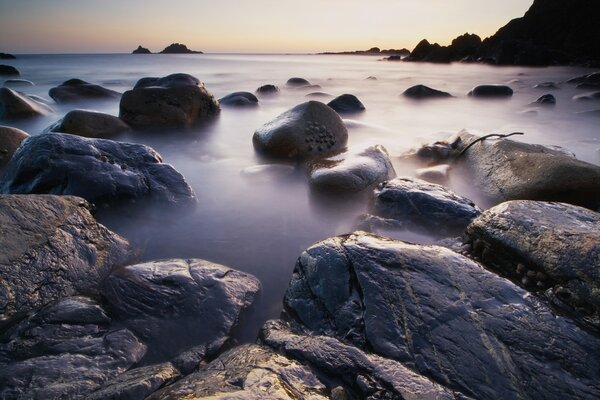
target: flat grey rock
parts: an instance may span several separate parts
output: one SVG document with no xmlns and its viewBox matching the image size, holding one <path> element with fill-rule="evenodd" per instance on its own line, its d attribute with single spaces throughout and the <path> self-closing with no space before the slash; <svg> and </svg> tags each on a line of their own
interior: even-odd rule
<svg viewBox="0 0 600 400">
<path fill-rule="evenodd" d="M 121 95 L 121 93 L 103 87 L 99 85 L 90 83 L 79 79 L 70 79 L 57 86 L 50 89 L 48 95 L 58 103 L 64 103 L 93 100 L 109 100 L 118 99 Z"/>
</svg>

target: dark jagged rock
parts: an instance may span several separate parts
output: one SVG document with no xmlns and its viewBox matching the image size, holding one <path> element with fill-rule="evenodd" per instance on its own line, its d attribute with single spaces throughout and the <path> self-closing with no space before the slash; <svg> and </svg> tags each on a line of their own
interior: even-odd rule
<svg viewBox="0 0 600 400">
<path fill-rule="evenodd" d="M 341 114 L 348 114 L 361 112 L 365 110 L 365 107 L 359 99 L 355 96 L 351 94 L 344 94 L 337 97 L 330 101 L 327 105 L 333 109 L 337 112 Z"/>
<path fill-rule="evenodd" d="M 278 93 L 280 89 L 276 86 L 271 84 L 267 84 L 267 85 L 260 86 L 256 91 L 257 94 L 262 96 L 273 95 Z"/>
<path fill-rule="evenodd" d="M 199 80 L 191 75 L 178 73 L 161 78 L 143 78 L 138 81 L 133 89 L 125 92 L 121 98 L 120 107 L 120 118 L 134 128 L 149 129 L 184 128 L 188 128 L 196 124 L 210 119 L 218 114 L 220 110 L 218 103 Z"/>
<path fill-rule="evenodd" d="M 40 103 L 21 93 L 5 87 L 0 87 L 0 119 L 4 119 L 6 120 L 28 118 L 38 116 L 43 116 L 51 114 L 53 111 L 50 107 L 44 104 Z"/>
<path fill-rule="evenodd" d="M 311 85 L 309 81 L 303 78 L 295 77 L 293 77 L 287 80 L 286 84 L 287 86 L 298 87 L 309 86 Z"/>
<path fill-rule="evenodd" d="M 337 193 L 354 193 L 372 189 L 382 182 L 394 178 L 396 174 L 386 150 L 383 146 L 376 145 L 356 153 L 345 153 L 329 158 L 316 161 L 311 167 L 309 182 L 312 188 L 322 191 Z"/>
<path fill-rule="evenodd" d="M 253 136 L 253 143 L 256 150 L 264 155 L 277 158 L 306 159 L 326 156 L 338 153 L 345 148 L 348 137 L 348 132 L 341 118 L 332 108 L 318 101 L 309 101 L 298 105 L 280 115 L 257 130 Z"/>
<path fill-rule="evenodd" d="M 117 117 L 104 113 L 86 110 L 73 110 L 68 112 L 65 116 L 47 129 L 48 132 L 59 132 L 72 134 L 90 138 L 110 138 L 132 129 L 127 124 Z"/>
<path fill-rule="evenodd" d="M 525 399 L 594 399 L 600 395 L 600 339 L 581 330 L 567 318 L 557 316 L 535 298 L 509 281 L 483 269 L 479 264 L 448 249 L 437 246 L 420 246 L 357 232 L 351 235 L 329 238 L 312 246 L 301 255 L 296 265 L 284 302 L 288 315 L 305 326 L 315 335 L 329 336 L 396 361 L 446 386 L 478 399 L 520 398 Z"/>
<path fill-rule="evenodd" d="M 23 140 L 30 136 L 25 132 L 16 128 L 5 126 L 0 126 L 0 171 L 9 162 L 17 148 L 18 148 Z"/>
<path fill-rule="evenodd" d="M 465 33 L 453 40 L 450 46 L 441 46 L 437 43 L 431 44 L 425 39 L 418 43 L 417 45 L 405 60 L 408 61 L 418 61 L 444 63 L 455 61 L 460 61 L 466 59 L 473 59 L 481 43 L 481 38 L 474 34 Z"/>
<path fill-rule="evenodd" d="M 533 103 L 536 104 L 547 106 L 550 105 L 555 105 L 556 103 L 556 98 L 551 94 L 546 94 L 541 96 Z"/>
<path fill-rule="evenodd" d="M 89 398 L 88 395 L 103 384 L 111 381 L 142 358 L 146 348 L 130 331 L 113 325 L 102 307 L 86 297 L 70 297 L 48 306 L 33 314 L 1 335 L 0 342 L 0 397 L 5 398 L 56 399 Z"/>
<path fill-rule="evenodd" d="M 600 280 L 597 275 L 600 268 L 600 215 L 583 208 L 561 203 L 550 203 L 531 201 L 510 201 L 487 210 L 467 228 L 466 236 L 472 245 L 474 255 L 480 258 L 485 265 L 532 291 L 547 291 L 548 297 L 566 312 L 574 316 L 578 320 L 591 325 L 600 331 Z"/>
<path fill-rule="evenodd" d="M 188 209 L 196 205 L 196 196 L 181 174 L 168 164 L 163 164 L 160 155 L 148 146 L 138 144 L 124 143 L 103 139 L 89 139 L 69 134 L 49 133 L 30 137 L 24 141 L 6 167 L 4 176 L 0 182 L 0 193 L 11 194 L 44 193 L 79 196 L 99 206 L 120 206 L 129 208 L 131 203 L 139 202 L 144 204 L 159 205 L 167 210 Z"/>
<path fill-rule="evenodd" d="M 566 82 L 578 85 L 575 87 L 582 89 L 595 89 L 600 88 L 600 72 L 596 72 L 584 75 L 573 78 Z"/>
<path fill-rule="evenodd" d="M 401 95 L 414 99 L 440 98 L 452 97 L 452 95 L 446 92 L 441 91 L 428 87 L 424 85 L 415 85 L 405 90 Z"/>
<path fill-rule="evenodd" d="M 466 58 L 473 57 L 477 52 L 482 42 L 481 38 L 478 35 L 466 33 L 460 36 L 459 36 L 452 40 L 450 47 L 452 54 L 453 60 L 462 60 Z"/>
<path fill-rule="evenodd" d="M 8 79 L 4 81 L 3 86 L 34 86 L 36 85 L 32 82 L 28 80 L 22 79 Z"/>
<path fill-rule="evenodd" d="M 151 395 L 148 400 L 195 398 L 259 400 L 264 399 L 299 400 L 307 399 L 316 400 L 325 400 L 329 398 L 327 388 L 317 377 L 313 370 L 274 352 L 267 347 L 251 344 L 247 344 L 235 348 L 225 353 L 198 371 Z"/>
<path fill-rule="evenodd" d="M 152 54 L 150 50 L 139 45 L 138 48 L 132 51 L 132 54 Z"/>
<path fill-rule="evenodd" d="M 258 105 L 258 101 L 257 97 L 253 94 L 249 92 L 234 92 L 219 99 L 220 106 L 232 106 L 237 107 L 250 106 L 254 106 Z"/>
<path fill-rule="evenodd" d="M 63 103 L 94 100 L 107 100 L 118 99 L 122 94 L 95 84 L 89 83 L 80 79 L 71 79 L 62 83 L 61 85 L 54 87 L 49 90 L 49 96 L 58 103 Z"/>
<path fill-rule="evenodd" d="M 504 97 L 509 97 L 513 95 L 513 90 L 509 86 L 496 84 L 486 84 L 482 85 L 478 85 L 468 92 L 468 96 L 477 97 L 487 98 Z"/>
<path fill-rule="evenodd" d="M 397 220 L 409 228 L 424 231 L 441 236 L 462 233 L 469 223 L 479 216 L 481 210 L 469 199 L 459 196 L 442 186 L 417 179 L 402 177 L 381 184 L 374 194 L 374 202 L 372 208 L 372 213 L 380 217 Z"/>
<path fill-rule="evenodd" d="M 199 51 L 195 51 L 188 49 L 186 45 L 178 43 L 172 43 L 160 52 L 160 54 L 203 54 L 203 52 Z"/>
<path fill-rule="evenodd" d="M 0 75 L 20 75 L 20 73 L 15 67 L 8 65 L 0 65 Z"/>
<path fill-rule="evenodd" d="M 340 52 L 328 52 L 320 53 L 318 54 L 335 55 L 384 55 L 388 54 L 393 56 L 402 57 L 409 56 L 410 52 L 407 48 L 397 49 L 383 49 L 383 50 L 378 47 L 373 47 L 367 50 L 346 51 Z"/>
<path fill-rule="evenodd" d="M 583 94 L 574 96 L 573 99 L 575 101 L 583 101 L 596 100 L 600 100 L 600 91 L 597 91 L 593 92 L 585 93 Z"/>
<path fill-rule="evenodd" d="M 83 199 L 69 196 L 31 195 L 0 195 L 0 286 L 0 325 L 10 322 L 10 318 L 17 317 L 58 299 L 78 293 L 96 292 L 99 284 L 109 273 L 113 266 L 126 263 L 131 256 L 128 242 L 97 223 L 88 211 L 89 204 Z"/>
<path fill-rule="evenodd" d="M 278 320 L 273 320 L 266 323 L 261 330 L 260 341 L 288 357 L 309 365 L 330 377 L 341 381 L 354 392 L 355 398 L 368 399 L 466 399 L 466 397 L 451 391 L 414 372 L 397 361 L 368 353 L 356 347 L 345 344 L 337 339 L 331 337 L 315 335 L 305 335 L 300 332 L 295 332 L 288 323 Z"/>
<path fill-rule="evenodd" d="M 260 288 L 260 282 L 251 275 L 220 265 L 197 259 L 187 260 L 173 259 L 127 266 L 115 269 L 104 282 L 102 292 L 114 315 L 149 345 L 150 357 L 162 361 L 168 360 L 185 350 L 198 345 L 216 342 L 222 343 L 224 338 L 228 337 L 245 310 L 251 306 Z"/>
<path fill-rule="evenodd" d="M 13 55 L 8 53 L 0 53 L 0 59 L 16 59 L 16 56 Z"/>
</svg>

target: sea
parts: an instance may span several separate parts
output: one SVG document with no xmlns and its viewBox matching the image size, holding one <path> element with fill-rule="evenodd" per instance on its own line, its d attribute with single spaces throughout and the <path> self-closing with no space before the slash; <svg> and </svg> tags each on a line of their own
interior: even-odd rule
<svg viewBox="0 0 600 400">
<path fill-rule="evenodd" d="M 54 115 L 24 121 L 0 123 L 20 128 L 32 135 L 39 134 L 75 107 L 119 115 L 119 100 L 110 101 L 57 104 L 47 95 L 49 89 L 71 78 L 77 78 L 121 92 L 131 89 L 139 78 L 164 76 L 174 73 L 188 73 L 200 79 L 217 99 L 237 90 L 253 92 L 261 85 L 274 84 L 280 88 L 279 95 L 259 98 L 258 108 L 224 108 L 215 120 L 184 131 L 140 132 L 125 134 L 114 140 L 147 144 L 158 151 L 164 160 L 182 173 L 198 197 L 198 206 L 193 213 L 182 215 L 156 213 L 144 216 L 124 215 L 100 220 L 107 226 L 132 241 L 139 250 L 141 261 L 171 258 L 201 258 L 253 274 L 262 282 L 262 293 L 257 305 L 238 333 L 240 341 L 252 341 L 264 320 L 278 317 L 282 310 L 282 300 L 297 259 L 303 250 L 322 239 L 353 231 L 360 215 L 368 211 L 369 201 L 338 196 L 325 200 L 310 191 L 303 170 L 288 174 L 278 170 L 258 174 L 252 167 L 269 163 L 254 152 L 252 137 L 255 130 L 291 107 L 309 100 L 309 93 L 322 92 L 330 96 L 315 99 L 326 102 L 341 94 L 350 93 L 358 97 L 367 109 L 363 113 L 343 117 L 349 129 L 349 150 L 359 150 L 378 143 L 386 148 L 399 176 L 415 176 L 415 167 L 402 162 L 402 155 L 425 144 L 444 139 L 464 129 L 476 135 L 524 132 L 510 139 L 531 143 L 562 146 L 584 161 L 600 166 L 600 110 L 600 100 L 575 101 L 573 97 L 590 91 L 565 82 L 570 78 L 595 71 L 576 67 L 500 67 L 465 63 L 438 64 L 385 61 L 376 56 L 341 55 L 199 54 L 179 55 L 79 54 L 75 55 L 19 55 L 17 60 L 2 60 L 20 70 L 21 78 L 33 82 L 35 86 L 12 86 L 17 90 L 46 99 L 56 111 Z M 507 99 L 474 99 L 465 94 L 477 84 L 508 84 L 515 94 Z M 419 83 L 453 94 L 453 98 L 416 101 L 400 95 L 408 88 Z M 468 182 L 451 172 L 450 187 L 485 208 L 492 206 Z M 398 232 L 396 238 L 418 243 L 433 243 L 435 238 L 409 232 Z M 318 86 L 302 89 L 287 88 L 286 81 L 292 77 L 301 77 Z M 556 106 L 540 106 L 531 103 L 548 92 L 556 97 Z M 555 82 L 555 88 L 535 88 L 543 82 Z"/>
</svg>

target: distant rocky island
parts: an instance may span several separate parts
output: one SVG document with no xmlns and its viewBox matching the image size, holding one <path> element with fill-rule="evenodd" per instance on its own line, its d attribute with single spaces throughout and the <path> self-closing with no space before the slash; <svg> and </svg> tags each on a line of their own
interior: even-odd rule
<svg viewBox="0 0 600 400">
<path fill-rule="evenodd" d="M 377 47 L 372 47 L 371 49 L 365 50 L 348 51 L 340 52 L 328 52 L 320 53 L 318 54 L 333 55 L 385 55 L 405 57 L 409 55 L 410 51 L 406 48 L 398 49 L 386 49 L 382 50 Z"/>
<path fill-rule="evenodd" d="M 172 43 L 157 54 L 203 54 L 203 52 L 199 51 L 190 50 L 185 44 L 177 43 Z M 133 50 L 132 54 L 152 54 L 152 52 L 148 49 L 139 45 L 137 49 Z"/>
<path fill-rule="evenodd" d="M 152 54 L 150 50 L 139 45 L 137 49 L 133 50 L 132 54 Z"/>
</svg>

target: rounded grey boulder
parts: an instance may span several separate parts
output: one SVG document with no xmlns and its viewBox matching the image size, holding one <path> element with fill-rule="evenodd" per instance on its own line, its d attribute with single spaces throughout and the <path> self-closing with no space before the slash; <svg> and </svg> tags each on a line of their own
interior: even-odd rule
<svg viewBox="0 0 600 400">
<path fill-rule="evenodd" d="M 44 116 L 53 113 L 53 110 L 48 106 L 34 100 L 26 95 L 8 88 L 6 87 L 0 87 L 0 119 L 7 119 L 5 120 L 28 118 L 38 116 Z"/>
<path fill-rule="evenodd" d="M 0 65 L 0 75 L 20 75 L 20 73 L 15 67 L 8 65 Z"/>
<path fill-rule="evenodd" d="M 16 128 L 5 126 L 0 126 L 0 170 L 9 162 L 17 148 L 18 148 L 23 140 L 30 136 L 25 132 Z"/>
<path fill-rule="evenodd" d="M 337 97 L 330 101 L 327 105 L 332 108 L 337 112 L 341 114 L 348 114 L 361 112 L 365 110 L 365 107 L 359 99 L 355 96 L 351 94 L 344 94 Z"/>
<path fill-rule="evenodd" d="M 64 82 L 61 85 L 51 88 L 48 95 L 58 103 L 64 103 L 88 100 L 109 100 L 119 98 L 121 93 L 105 88 L 99 85 L 90 83 L 79 79 L 71 79 Z"/>
<path fill-rule="evenodd" d="M 434 89 L 424 85 L 415 85 L 405 90 L 402 94 L 404 96 L 413 99 L 417 99 L 438 98 L 453 97 L 449 93 Z"/>
<path fill-rule="evenodd" d="M 293 77 L 287 80 L 286 84 L 287 86 L 298 87 L 307 86 L 311 85 L 309 81 L 303 78 L 297 77 Z"/>
<path fill-rule="evenodd" d="M 504 85 L 490 84 L 484 85 L 478 85 L 468 92 L 468 96 L 485 98 L 502 97 L 509 97 L 513 95 L 513 90 L 508 86 Z"/>
<path fill-rule="evenodd" d="M 60 120 L 47 129 L 50 132 L 59 132 L 72 134 L 90 138 L 109 138 L 132 129 L 127 124 L 117 117 L 104 113 L 87 110 L 76 110 L 70 111 Z"/>
<path fill-rule="evenodd" d="M 266 84 L 257 88 L 256 93 L 259 95 L 273 95 L 278 93 L 280 89 L 276 86 L 271 84 Z"/>
<path fill-rule="evenodd" d="M 257 97 L 253 94 L 249 92 L 234 92 L 219 99 L 220 106 L 232 106 L 237 107 L 250 106 L 254 106 L 258 105 L 258 101 Z"/>
</svg>

